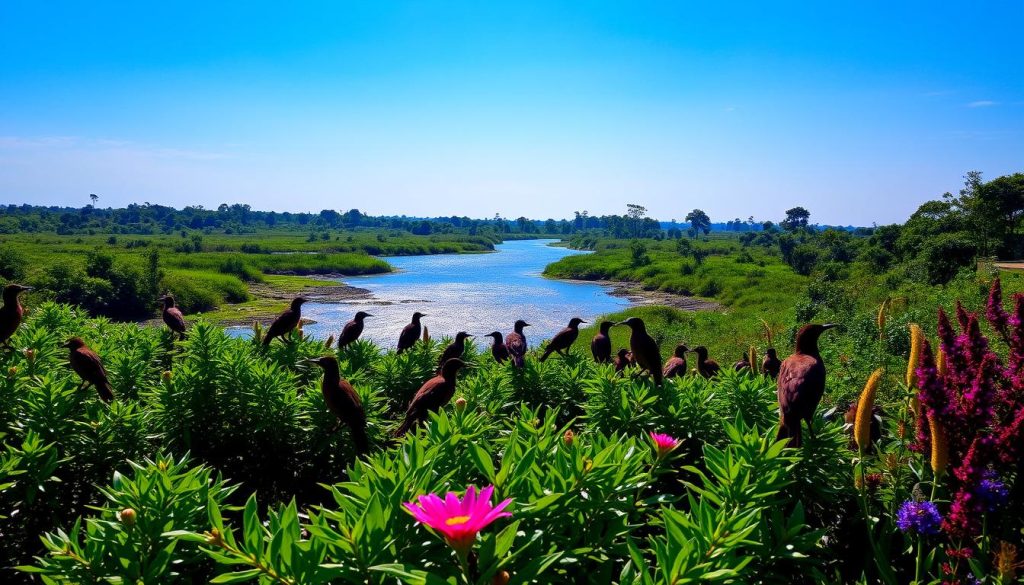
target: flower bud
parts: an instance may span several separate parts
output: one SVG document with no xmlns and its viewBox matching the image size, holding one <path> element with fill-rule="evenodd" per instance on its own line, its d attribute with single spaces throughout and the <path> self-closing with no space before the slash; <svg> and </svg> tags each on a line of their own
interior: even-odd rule
<svg viewBox="0 0 1024 585">
<path fill-rule="evenodd" d="M 208 543 L 216 546 L 220 546 L 224 543 L 222 536 L 220 532 L 217 528 L 211 528 L 206 534 Z"/>
<path fill-rule="evenodd" d="M 10 378 L 14 378 L 17 374 L 18 370 L 16 366 L 10 366 L 7 373 L 9 379 Z"/>
<path fill-rule="evenodd" d="M 593 461 L 590 459 L 586 459 L 584 462 L 584 473 L 586 473 L 592 470 L 593 466 Z"/>
<path fill-rule="evenodd" d="M 118 516 L 123 525 L 129 528 L 133 527 L 136 523 L 137 515 L 134 509 L 130 508 L 125 508 L 119 512 Z"/>
<path fill-rule="evenodd" d="M 564 444 L 568 447 L 573 445 L 574 441 L 574 432 L 570 429 L 565 432 L 563 436 L 563 440 Z"/>
<path fill-rule="evenodd" d="M 162 374 L 162 379 L 164 383 L 168 383 L 171 381 L 172 377 L 172 372 L 170 371 L 164 371 Z"/>
<path fill-rule="evenodd" d="M 492 585 L 508 585 L 511 579 L 510 575 L 508 571 L 501 570 L 496 573 L 493 577 L 491 581 Z"/>
<path fill-rule="evenodd" d="M 28 348 L 23 351 L 26 360 L 31 363 L 34 362 L 36 353 L 34 349 Z"/>
<path fill-rule="evenodd" d="M 455 401 L 455 405 L 457 412 L 464 412 L 467 406 L 467 402 L 464 397 L 460 397 Z"/>
</svg>

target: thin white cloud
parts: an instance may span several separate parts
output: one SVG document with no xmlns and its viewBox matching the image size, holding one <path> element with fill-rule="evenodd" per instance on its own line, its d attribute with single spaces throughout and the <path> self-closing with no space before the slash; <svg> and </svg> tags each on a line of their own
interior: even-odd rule
<svg viewBox="0 0 1024 585">
<path fill-rule="evenodd" d="M 990 100 L 979 100 L 977 101 L 973 101 L 965 105 L 970 108 L 975 108 L 990 107 L 998 105 L 998 102 Z"/>
<path fill-rule="evenodd" d="M 103 138 L 86 138 L 71 136 L 37 136 L 33 137 L 17 136 L 0 136 L 0 150 L 27 151 L 34 151 L 60 149 L 72 149 L 99 152 L 114 152 L 134 156 L 169 159 L 179 159 L 208 161 L 234 158 L 234 155 L 221 152 L 143 144 L 127 140 Z"/>
</svg>

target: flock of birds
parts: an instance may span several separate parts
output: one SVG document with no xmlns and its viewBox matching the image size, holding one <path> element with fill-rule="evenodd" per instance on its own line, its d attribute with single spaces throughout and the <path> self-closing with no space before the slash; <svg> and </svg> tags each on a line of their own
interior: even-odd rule
<svg viewBox="0 0 1024 585">
<path fill-rule="evenodd" d="M 818 339 L 832 324 L 806 324 L 797 333 L 794 353 L 781 362 L 773 348 L 768 349 L 760 370 L 777 381 L 780 410 L 779 438 L 788 438 L 790 446 L 800 447 L 802 439 L 802 421 L 812 433 L 812 418 L 824 394 L 826 370 L 818 349 Z M 646 373 L 659 388 L 665 379 L 688 374 L 686 354 L 696 354 L 695 373 L 706 378 L 714 378 L 722 367 L 710 358 L 706 346 L 689 348 L 684 344 L 677 345 L 668 361 L 663 364 L 658 343 L 650 336 L 642 319 L 631 317 L 619 323 L 604 320 L 589 345 L 596 363 L 614 363 L 615 371 L 621 373 L 629 366 L 636 366 L 641 374 Z M 454 396 L 458 371 L 468 364 L 461 360 L 469 333 L 461 331 L 441 354 L 436 375 L 424 382 L 407 407 L 405 418 L 394 434 L 400 437 L 426 420 L 429 413 L 443 408 Z M 341 378 L 337 359 L 331 355 L 308 361 L 324 370 L 321 387 L 327 408 L 338 418 L 338 425 L 345 424 L 350 428 L 357 451 L 365 454 L 369 448 L 365 415 L 360 398 L 348 381 Z M 103 401 L 110 403 L 115 397 L 100 357 L 79 338 L 74 336 L 63 345 L 69 350 L 69 364 L 82 380 L 79 390 L 93 385 Z M 492 338 L 491 354 L 498 363 L 509 361 L 517 368 L 524 367 L 528 347 L 524 330 L 531 325 L 522 319 L 514 322 L 513 331 L 504 336 L 498 330 L 486 335 Z M 0 309 L 0 346 L 9 346 L 9 341 L 21 324 L 25 312 L 18 296 L 31 287 L 8 283 L 2 294 L 4 304 Z M 302 296 L 294 298 L 289 307 L 274 320 L 262 338 L 262 344 L 267 347 L 276 338 L 284 339 L 301 323 L 301 307 L 308 300 Z M 543 362 L 553 354 L 566 355 L 579 336 L 579 326 L 586 321 L 575 317 L 550 340 L 539 359 Z M 186 320 L 170 294 L 161 298 L 163 303 L 162 318 L 167 327 L 182 340 L 186 334 Z M 399 336 L 396 352 L 401 353 L 413 347 L 423 337 L 422 313 L 416 311 Z M 337 343 L 340 350 L 361 337 L 368 313 L 360 311 L 344 326 Z M 613 359 L 610 329 L 617 325 L 629 326 L 631 332 L 628 348 L 619 349 Z M 750 367 L 749 359 L 745 357 L 732 366 L 737 370 Z"/>
</svg>

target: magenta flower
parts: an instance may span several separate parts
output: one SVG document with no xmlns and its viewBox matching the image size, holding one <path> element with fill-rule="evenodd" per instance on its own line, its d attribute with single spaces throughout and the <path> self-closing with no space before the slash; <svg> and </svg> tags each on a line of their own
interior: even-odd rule
<svg viewBox="0 0 1024 585">
<path fill-rule="evenodd" d="M 455 492 L 448 492 L 444 499 L 435 494 L 418 495 L 418 503 L 408 502 L 402 504 L 417 521 L 441 533 L 449 544 L 461 555 L 465 555 L 471 548 L 477 534 L 498 518 L 512 516 L 503 510 L 511 503 L 510 497 L 492 508 L 490 500 L 495 487 L 489 486 L 481 490 L 478 495 L 474 486 L 468 486 L 464 497 L 460 500 Z"/>
<path fill-rule="evenodd" d="M 651 432 L 650 436 L 654 443 L 655 448 L 657 452 L 657 458 L 660 459 L 664 457 L 680 445 L 680 441 L 667 434 L 662 434 Z"/>
</svg>

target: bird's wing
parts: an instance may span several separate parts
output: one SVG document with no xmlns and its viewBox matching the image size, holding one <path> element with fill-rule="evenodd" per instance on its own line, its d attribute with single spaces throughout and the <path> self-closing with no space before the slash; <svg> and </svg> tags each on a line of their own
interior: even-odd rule
<svg viewBox="0 0 1024 585">
<path fill-rule="evenodd" d="M 181 311 L 175 307 L 171 307 L 166 312 L 166 316 L 168 320 L 176 325 L 180 330 L 184 330 L 186 327 L 186 323 L 183 315 Z"/>
</svg>

